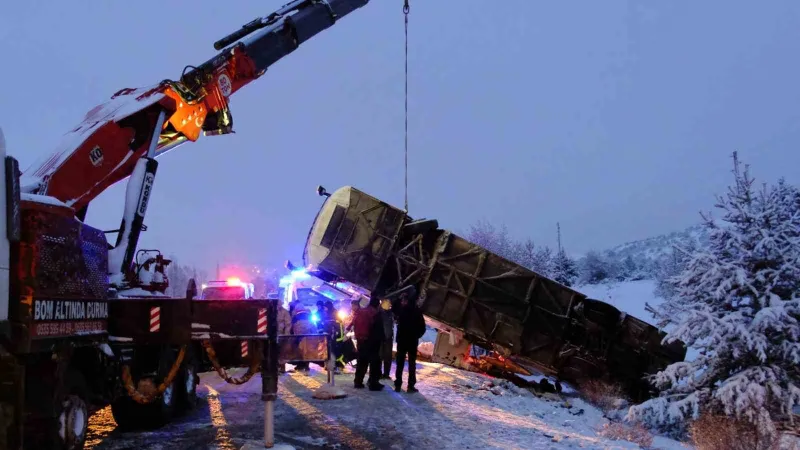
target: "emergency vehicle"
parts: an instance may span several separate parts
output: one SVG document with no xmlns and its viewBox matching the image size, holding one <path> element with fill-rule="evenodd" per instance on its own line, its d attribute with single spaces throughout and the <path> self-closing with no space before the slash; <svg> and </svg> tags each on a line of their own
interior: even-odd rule
<svg viewBox="0 0 800 450">
<path fill-rule="evenodd" d="M 202 285 L 201 299 L 206 300 L 248 300 L 254 298 L 254 284 L 243 282 L 238 278 L 230 278 L 224 281 L 210 281 L 206 284 Z"/>
</svg>

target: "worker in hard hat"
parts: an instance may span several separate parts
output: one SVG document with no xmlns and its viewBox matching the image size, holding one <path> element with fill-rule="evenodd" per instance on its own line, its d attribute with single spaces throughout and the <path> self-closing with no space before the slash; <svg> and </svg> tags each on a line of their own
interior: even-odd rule
<svg viewBox="0 0 800 450">
<path fill-rule="evenodd" d="M 393 356 L 394 320 L 392 310 L 392 303 L 388 298 L 381 301 L 381 307 L 383 314 L 381 314 L 385 338 L 381 347 L 382 373 L 381 379 L 390 379 L 390 374 Z"/>
</svg>

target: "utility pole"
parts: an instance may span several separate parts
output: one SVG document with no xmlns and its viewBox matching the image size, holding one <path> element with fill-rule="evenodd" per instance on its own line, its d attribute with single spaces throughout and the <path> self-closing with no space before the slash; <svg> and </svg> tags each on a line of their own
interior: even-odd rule
<svg viewBox="0 0 800 450">
<path fill-rule="evenodd" d="M 220 280 L 220 267 L 219 262 L 217 262 L 216 269 L 216 275 L 215 279 L 218 280 Z"/>
<path fill-rule="evenodd" d="M 560 228 L 560 224 L 561 223 L 557 222 L 557 232 L 558 248 L 558 252 L 560 253 L 562 252 L 561 235 Z"/>
</svg>

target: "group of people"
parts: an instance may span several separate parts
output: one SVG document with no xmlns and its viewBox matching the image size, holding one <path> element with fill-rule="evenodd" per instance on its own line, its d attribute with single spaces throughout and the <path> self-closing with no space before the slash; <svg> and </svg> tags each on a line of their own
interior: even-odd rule
<svg viewBox="0 0 800 450">
<path fill-rule="evenodd" d="M 406 359 L 408 360 L 408 371 L 407 392 L 412 393 L 416 392 L 416 361 L 418 344 L 426 329 L 424 318 L 421 311 L 416 304 L 416 294 L 413 288 L 404 292 L 394 301 L 371 298 L 368 306 L 362 309 L 358 300 L 351 301 L 351 314 L 352 320 L 346 328 L 338 317 L 332 302 L 317 302 L 318 320 L 316 324 L 312 319 L 311 312 L 300 304 L 290 304 L 288 311 L 281 307 L 278 312 L 278 335 L 329 334 L 336 338 L 334 349 L 337 370 L 343 369 L 346 361 L 352 361 L 346 346 L 345 333 L 352 330 L 358 343 L 356 371 L 354 382 L 355 388 L 365 388 L 364 379 L 368 372 L 367 387 L 373 391 L 380 391 L 385 387 L 380 383 L 380 379 L 390 379 L 393 348 L 393 339 L 398 344 L 395 359 L 396 366 L 394 385 L 397 392 L 402 390 L 402 376 Z M 295 365 L 295 371 L 309 371 L 309 362 L 300 362 Z M 394 337 L 394 323 L 397 323 L 397 333 Z M 286 370 L 281 366 L 281 373 Z"/>
<path fill-rule="evenodd" d="M 400 392 L 402 387 L 402 375 L 406 359 L 408 359 L 408 373 L 407 392 L 411 393 L 416 392 L 416 368 L 417 346 L 426 329 L 424 318 L 421 311 L 416 304 L 416 296 L 413 290 L 402 293 L 396 303 L 387 300 L 383 302 L 373 297 L 366 308 L 359 308 L 353 311 L 353 321 L 351 325 L 358 343 L 357 363 L 354 384 L 354 388 L 365 388 L 364 379 L 369 371 L 367 383 L 369 390 L 379 391 L 384 388 L 379 379 L 390 379 L 393 345 L 394 323 L 397 322 L 397 334 L 396 338 L 397 348 L 395 360 L 396 365 L 394 385 L 396 392 Z"/>
</svg>

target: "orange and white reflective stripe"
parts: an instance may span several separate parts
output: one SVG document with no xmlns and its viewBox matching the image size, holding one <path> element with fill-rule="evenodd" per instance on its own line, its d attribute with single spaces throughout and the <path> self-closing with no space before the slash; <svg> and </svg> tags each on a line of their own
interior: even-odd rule
<svg viewBox="0 0 800 450">
<path fill-rule="evenodd" d="M 151 307 L 150 310 L 150 329 L 149 327 L 150 332 L 158 332 L 160 329 L 160 307 Z"/>
<path fill-rule="evenodd" d="M 242 358 L 244 358 L 248 356 L 249 352 L 249 346 L 247 341 L 242 341 L 241 344 L 241 354 Z"/>
<path fill-rule="evenodd" d="M 257 333 L 262 334 L 266 334 L 267 330 L 267 324 L 266 309 L 259 309 L 258 314 L 257 329 Z"/>
</svg>

